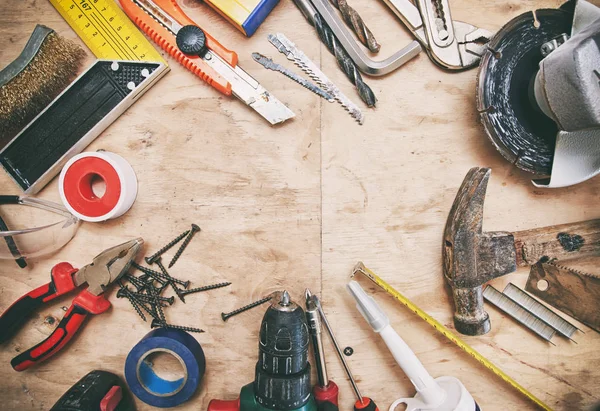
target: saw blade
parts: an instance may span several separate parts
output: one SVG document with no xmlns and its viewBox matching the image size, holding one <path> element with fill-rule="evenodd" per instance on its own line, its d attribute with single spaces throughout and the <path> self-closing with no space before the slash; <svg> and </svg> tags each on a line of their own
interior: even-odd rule
<svg viewBox="0 0 600 411">
<path fill-rule="evenodd" d="M 255 52 L 252 55 L 253 59 L 267 69 L 278 72 L 282 74 L 314 93 L 328 101 L 333 102 L 335 98 L 314 84 L 281 65 L 275 62 L 271 59 L 259 53 Z"/>
<path fill-rule="evenodd" d="M 354 118 L 362 125 L 364 121 L 364 116 L 361 110 L 337 88 L 317 66 L 292 42 L 286 36 L 281 33 L 271 34 L 268 37 L 269 42 L 272 44 L 291 61 L 292 61 L 322 87 L 336 99 L 350 114 Z"/>
<path fill-rule="evenodd" d="M 477 83 L 477 107 L 487 135 L 494 145 L 507 160 L 524 170 L 535 174 L 547 176 L 551 174 L 556 135 L 558 131 L 556 124 L 539 110 L 533 100 L 532 85 L 542 57 L 541 45 L 571 30 L 572 14 L 564 10 L 556 9 L 540 9 L 534 13 L 528 12 L 516 17 L 499 30 L 488 45 L 487 51 L 482 55 Z"/>
<path fill-rule="evenodd" d="M 531 267 L 525 290 L 549 304 L 594 329 L 600 333 L 600 277 L 561 266 L 553 262 L 539 262 Z"/>
</svg>

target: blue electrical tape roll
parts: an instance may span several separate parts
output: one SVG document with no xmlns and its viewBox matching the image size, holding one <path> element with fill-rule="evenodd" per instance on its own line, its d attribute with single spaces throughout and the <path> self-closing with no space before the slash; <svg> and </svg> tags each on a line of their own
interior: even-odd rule
<svg viewBox="0 0 600 411">
<path fill-rule="evenodd" d="M 125 363 L 125 378 L 130 389 L 138 398 L 149 405 L 162 408 L 173 407 L 181 404 L 188 400 L 197 390 L 205 371 L 205 357 L 201 346 L 190 334 L 181 330 L 165 328 L 158 328 L 147 334 L 130 352 Z M 184 377 L 176 381 L 169 381 L 159 377 L 145 360 L 147 356 L 156 352 L 164 352 L 172 355 L 180 361 L 184 368 Z"/>
</svg>

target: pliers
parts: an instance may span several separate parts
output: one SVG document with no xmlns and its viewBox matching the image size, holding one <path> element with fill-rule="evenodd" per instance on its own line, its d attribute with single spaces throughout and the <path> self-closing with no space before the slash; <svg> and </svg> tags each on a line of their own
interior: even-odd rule
<svg viewBox="0 0 600 411">
<path fill-rule="evenodd" d="M 143 238 L 138 238 L 105 250 L 95 257 L 92 262 L 79 269 L 74 268 L 70 263 L 64 262 L 58 263 L 51 269 L 51 281 L 27 293 L 12 304 L 0 317 L 0 343 L 7 341 L 22 325 L 24 321 L 33 311 L 52 300 L 66 294 L 87 283 L 87 288 L 82 290 L 73 300 L 72 304 L 52 334 L 39 344 L 21 353 L 11 360 L 11 365 L 17 371 L 22 371 L 37 363 L 42 362 L 58 352 L 75 334 L 89 314 L 100 314 L 108 310 L 111 305 L 104 295 L 106 288 L 125 274 L 143 244 Z"/>
</svg>

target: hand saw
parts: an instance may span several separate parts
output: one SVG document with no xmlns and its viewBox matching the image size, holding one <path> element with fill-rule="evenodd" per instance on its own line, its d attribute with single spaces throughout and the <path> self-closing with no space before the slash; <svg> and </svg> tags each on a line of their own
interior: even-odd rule
<svg viewBox="0 0 600 411">
<path fill-rule="evenodd" d="M 175 0 L 119 0 L 125 12 L 138 27 L 142 30 L 157 44 L 191 72 L 225 95 L 233 95 L 251 107 L 272 124 L 280 123 L 295 116 L 293 112 L 261 86 L 258 82 L 238 66 L 238 57 L 235 52 L 227 49 L 190 19 L 177 4 Z"/>
</svg>

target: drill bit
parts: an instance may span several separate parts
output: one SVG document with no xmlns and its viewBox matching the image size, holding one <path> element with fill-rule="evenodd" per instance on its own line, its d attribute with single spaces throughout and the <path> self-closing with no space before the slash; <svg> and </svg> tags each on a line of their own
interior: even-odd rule
<svg viewBox="0 0 600 411">
<path fill-rule="evenodd" d="M 253 59 L 267 69 L 282 73 L 287 77 L 291 79 L 309 90 L 330 102 L 334 102 L 334 97 L 323 90 L 307 80 L 299 76 L 290 70 L 275 62 L 271 59 L 259 53 L 256 52 L 252 54 Z"/>
<path fill-rule="evenodd" d="M 367 47 L 371 52 L 376 53 L 380 51 L 380 46 L 372 33 L 366 25 L 358 13 L 353 8 L 349 6 L 346 0 L 330 0 L 331 4 L 337 9 L 339 10 L 344 20 L 357 36 L 361 43 Z"/>
<path fill-rule="evenodd" d="M 374 107 L 376 102 L 376 98 L 373 92 L 369 86 L 365 84 L 357 67 L 335 36 L 332 31 L 323 20 L 320 14 L 316 13 L 314 17 L 314 25 L 322 42 L 326 45 L 329 51 L 335 56 L 339 66 L 349 79 L 356 87 L 361 100 L 369 107 Z"/>
<path fill-rule="evenodd" d="M 269 42 L 274 46 L 291 61 L 292 61 L 315 81 L 335 98 L 349 113 L 356 120 L 362 125 L 364 121 L 364 116 L 360 109 L 339 90 L 325 75 L 298 47 L 280 32 L 275 35 L 271 34 L 268 37 Z"/>
</svg>

